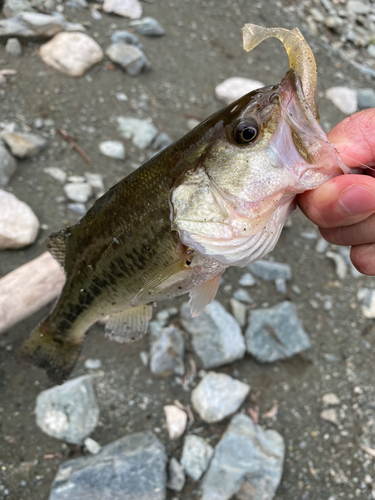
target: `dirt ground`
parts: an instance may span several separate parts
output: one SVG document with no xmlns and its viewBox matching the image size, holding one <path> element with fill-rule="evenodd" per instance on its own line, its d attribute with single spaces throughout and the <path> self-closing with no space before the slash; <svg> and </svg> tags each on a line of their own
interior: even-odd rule
<svg viewBox="0 0 375 500">
<path fill-rule="evenodd" d="M 187 132 L 187 120 L 191 117 L 202 119 L 222 107 L 213 94 L 215 85 L 232 76 L 250 77 L 271 85 L 279 82 L 289 65 L 281 43 L 269 39 L 249 55 L 241 49 L 241 28 L 245 22 L 289 28 L 297 26 L 303 31 L 315 54 L 319 71 L 319 101 L 323 127 L 328 130 L 345 117 L 322 95 L 325 89 L 334 85 L 346 85 L 358 88 L 371 86 L 353 67 L 319 39 L 310 34 L 305 23 L 293 11 L 293 0 L 260 2 L 243 0 L 158 0 L 143 3 L 144 14 L 155 17 L 166 29 L 166 37 L 141 39 L 154 70 L 132 79 L 106 59 L 92 68 L 86 77 L 74 79 L 48 68 L 38 57 L 39 42 L 25 42 L 23 58 L 8 60 L 2 43 L 0 47 L 1 67 L 17 69 L 17 75 L 0 91 L 1 121 L 32 125 L 35 118 L 54 119 L 52 132 L 48 128 L 48 148 L 35 158 L 19 161 L 18 169 L 7 189 L 32 207 L 43 226 L 37 242 L 25 250 L 0 252 L 0 277 L 45 251 L 45 238 L 50 232 L 77 221 L 80 217 L 66 207 L 62 185 L 43 172 L 45 167 L 58 166 L 71 175 L 91 171 L 103 174 L 106 189 L 132 171 L 131 163 L 141 164 L 148 156 L 126 142 L 126 161 L 116 161 L 99 154 L 98 143 L 106 139 L 121 140 L 116 128 L 116 117 L 122 115 L 151 118 L 158 128 L 176 139 Z M 276 261 L 291 264 L 294 274 L 286 298 L 293 301 L 311 341 L 310 350 L 287 361 L 263 365 L 247 355 L 243 360 L 217 370 L 251 384 L 252 390 L 242 408 L 259 406 L 261 415 L 277 403 L 278 413 L 275 419 L 260 418 L 260 423 L 281 433 L 286 441 L 286 457 L 282 479 L 275 498 L 279 500 L 296 499 L 306 500 L 371 499 L 371 481 L 375 481 L 374 458 L 364 452 L 361 446 L 375 447 L 374 329 L 372 323 L 363 318 L 357 298 L 358 287 L 375 285 L 373 277 L 337 279 L 332 261 L 315 251 L 316 240 L 304 238 L 300 232 L 313 227 L 300 213 L 294 213 L 292 227 L 285 229 L 272 256 Z M 51 385 L 44 372 L 27 364 L 19 358 L 17 350 L 30 331 L 48 311 L 48 306 L 0 337 L 0 500 L 46 500 L 58 466 L 65 460 L 86 453 L 81 448 L 64 444 L 43 434 L 36 426 L 34 408 L 36 395 Z M 166 432 L 162 407 L 176 399 L 183 403 L 190 403 L 190 390 L 185 391 L 173 375 L 157 378 L 141 363 L 139 353 L 149 349 L 148 337 L 132 345 L 119 345 L 104 339 L 103 327 L 96 325 L 90 330 L 81 358 L 72 376 L 85 374 L 84 359 L 101 358 L 103 368 L 95 381 L 101 411 L 100 422 L 92 437 L 103 445 L 132 432 L 155 429 L 171 455 L 180 458 L 182 439 L 170 443 Z M 95 21 L 88 12 L 65 8 L 64 13 L 70 21 L 90 22 L 87 31 L 105 50 L 114 31 L 127 28 L 128 20 L 107 14 Z M 275 304 L 285 298 L 275 291 L 274 284 L 259 281 L 250 291 L 255 307 Z M 338 426 L 321 420 L 322 395 L 331 391 L 339 396 Z M 224 276 L 226 286 L 219 287 L 218 300 L 230 310 L 229 301 L 244 270 L 231 268 Z M 191 428 L 215 445 L 228 424 L 229 419 L 209 426 L 198 419 Z M 62 128 L 66 129 L 94 161 L 92 168 L 53 131 Z M 199 497 L 198 484 L 188 480 L 182 494 L 168 492 L 168 499 L 188 500 Z M 157 310 L 184 303 L 184 297 L 171 303 L 160 303 Z M 329 311 L 323 310 L 323 301 L 330 297 L 334 307 Z M 115 92 L 124 92 L 130 99 L 119 103 Z M 186 361 L 190 355 L 200 365 L 188 343 Z M 291 284 L 299 285 L 301 294 L 293 293 Z"/>
</svg>

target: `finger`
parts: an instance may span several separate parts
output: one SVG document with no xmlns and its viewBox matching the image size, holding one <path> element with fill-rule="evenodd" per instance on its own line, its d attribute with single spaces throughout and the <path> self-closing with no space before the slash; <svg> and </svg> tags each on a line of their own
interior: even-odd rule
<svg viewBox="0 0 375 500">
<path fill-rule="evenodd" d="M 331 244 L 347 246 L 368 244 L 375 242 L 375 215 L 373 214 L 365 220 L 361 222 L 347 226 L 343 226 L 334 228 L 321 228 L 320 231 L 323 237 Z"/>
<path fill-rule="evenodd" d="M 297 200 L 301 209 L 306 216 L 321 228 L 331 228 L 350 225 L 358 223 L 368 218 L 371 214 L 375 212 L 375 179 L 368 176 L 350 174 L 336 177 L 327 182 L 314 190 L 306 192 L 298 196 Z"/>
<path fill-rule="evenodd" d="M 352 247 L 350 256 L 353 264 L 359 272 L 366 275 L 375 276 L 375 243 L 370 244 L 362 245 Z"/>
</svg>

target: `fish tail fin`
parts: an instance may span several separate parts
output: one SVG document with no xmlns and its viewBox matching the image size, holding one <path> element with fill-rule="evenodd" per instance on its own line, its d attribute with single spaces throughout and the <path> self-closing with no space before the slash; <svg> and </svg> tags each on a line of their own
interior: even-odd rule
<svg viewBox="0 0 375 500">
<path fill-rule="evenodd" d="M 73 370 L 82 349 L 83 342 L 75 343 L 67 342 L 50 334 L 46 320 L 43 320 L 32 332 L 29 338 L 21 345 L 21 352 L 22 356 L 37 366 L 44 369 L 51 380 L 58 384 L 63 383 L 68 377 Z"/>
</svg>

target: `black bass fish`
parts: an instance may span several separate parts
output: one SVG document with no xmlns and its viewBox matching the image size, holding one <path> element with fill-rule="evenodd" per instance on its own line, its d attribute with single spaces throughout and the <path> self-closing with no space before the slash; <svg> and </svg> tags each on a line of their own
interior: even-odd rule
<svg viewBox="0 0 375 500">
<path fill-rule="evenodd" d="M 295 207 L 296 194 L 316 187 L 342 172 L 343 166 L 334 148 L 319 125 L 316 101 L 316 68 L 312 52 L 298 30 L 266 29 L 247 24 L 244 29 L 245 48 L 251 48 L 268 36 L 276 36 L 282 40 L 288 52 L 291 67 L 280 84 L 253 91 L 213 115 L 117 184 L 98 200 L 78 224 L 52 234 L 48 242 L 49 251 L 65 268 L 66 282 L 60 297 L 52 311 L 33 332 L 22 348 L 23 354 L 46 371 L 53 381 L 60 383 L 70 374 L 77 360 L 88 328 L 102 317 L 110 315 L 106 325 L 106 335 L 120 342 L 137 339 L 146 332 L 154 302 L 189 292 L 192 316 L 198 315 L 214 298 L 223 272 L 230 266 L 245 266 L 262 257 L 274 248 L 287 217 Z"/>
</svg>

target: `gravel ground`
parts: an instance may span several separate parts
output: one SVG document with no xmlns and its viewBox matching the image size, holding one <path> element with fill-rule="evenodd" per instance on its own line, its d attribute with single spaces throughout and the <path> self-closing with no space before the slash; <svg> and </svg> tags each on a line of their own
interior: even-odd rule
<svg viewBox="0 0 375 500">
<path fill-rule="evenodd" d="M 148 158 L 148 152 L 141 152 L 125 140 L 126 161 L 118 161 L 99 155 L 98 142 L 106 140 L 121 140 L 116 128 L 116 116 L 123 115 L 152 119 L 155 125 L 176 139 L 188 131 L 188 118 L 203 119 L 221 107 L 214 95 L 215 85 L 232 76 L 243 76 L 274 84 L 280 80 L 288 65 L 282 44 L 270 39 L 248 55 L 241 48 L 241 28 L 245 22 L 289 28 L 299 26 L 315 53 L 319 74 L 319 101 L 323 127 L 328 130 L 345 117 L 323 94 L 326 89 L 335 85 L 344 85 L 354 88 L 372 87 L 373 83 L 350 63 L 339 44 L 336 49 L 319 31 L 312 33 L 308 13 L 312 4 L 324 10 L 318 2 L 303 2 L 305 9 L 295 6 L 293 0 L 260 2 L 234 0 L 143 2 L 144 14 L 155 17 L 166 29 L 166 37 L 141 39 L 153 70 L 134 78 L 127 76 L 107 59 L 92 68 L 85 77 L 74 79 L 48 68 L 38 57 L 39 42 L 25 42 L 23 58 L 8 60 L 3 43 L 0 47 L 1 67 L 16 69 L 17 73 L 0 89 L 1 121 L 33 126 L 35 118 L 52 119 L 53 123 L 40 131 L 48 140 L 48 148 L 36 157 L 20 161 L 17 172 L 6 189 L 30 205 L 43 225 L 37 243 L 23 250 L 3 251 L 0 258 L 0 277 L 42 253 L 48 233 L 79 220 L 79 215 L 68 209 L 62 185 L 42 171 L 49 166 L 61 167 L 69 175 L 82 175 L 88 171 L 103 174 L 106 190 Z M 301 499 L 305 500 L 372 499 L 375 488 L 375 390 L 373 369 L 375 334 L 372 321 L 363 318 L 357 296 L 358 288 L 375 286 L 374 278 L 348 276 L 339 281 L 332 261 L 315 250 L 317 239 L 308 239 L 304 233 L 314 228 L 300 213 L 294 213 L 292 226 L 284 230 L 271 259 L 292 265 L 293 275 L 285 296 L 277 293 L 273 283 L 257 280 L 257 285 L 249 290 L 255 308 L 275 304 L 286 298 L 293 301 L 312 344 L 311 349 L 286 361 L 262 365 L 249 356 L 217 370 L 250 384 L 252 389 L 243 406 L 244 411 L 259 404 L 261 425 L 276 429 L 286 440 L 286 456 L 281 483 L 275 496 L 277 500 Z M 49 311 L 48 306 L 0 337 L 0 500 L 46 500 L 59 463 L 85 453 L 82 448 L 62 443 L 45 435 L 36 427 L 34 409 L 37 394 L 51 385 L 44 372 L 21 361 L 17 353 L 18 347 L 35 325 Z M 149 337 L 130 345 L 119 345 L 106 340 L 101 326 L 95 325 L 90 331 L 74 376 L 85 374 L 84 359 L 101 358 L 102 367 L 95 380 L 100 409 L 100 424 L 91 436 L 103 445 L 133 431 L 154 430 L 166 445 L 169 454 L 180 459 L 182 440 L 169 441 L 162 408 L 176 399 L 189 405 L 191 391 L 199 381 L 199 375 L 185 390 L 177 376 L 156 377 L 140 362 L 140 352 L 149 350 Z M 101 20 L 94 20 L 88 12 L 65 8 L 64 13 L 70 22 L 89 22 L 88 31 L 104 50 L 109 46 L 111 33 L 118 29 L 127 29 L 129 22 L 119 17 L 104 14 Z M 225 276 L 216 298 L 227 308 L 244 270 L 231 268 Z M 228 420 L 209 425 L 197 420 L 190 430 L 216 445 L 228 424 Z M 334 392 L 339 398 L 336 424 L 321 420 L 323 394 Z M 55 130 L 65 128 L 93 160 L 92 168 L 60 138 Z M 178 494 L 168 491 L 168 499 L 186 500 L 198 497 L 198 484 L 188 479 L 184 491 Z M 158 310 L 180 305 L 187 299 L 159 303 Z M 186 366 L 190 357 L 199 363 L 187 339 Z M 261 417 L 276 404 L 279 412 L 272 418 Z M 121 102 L 115 97 L 118 92 L 128 95 L 128 101 Z M 328 299 L 333 307 L 323 306 Z"/>
</svg>

